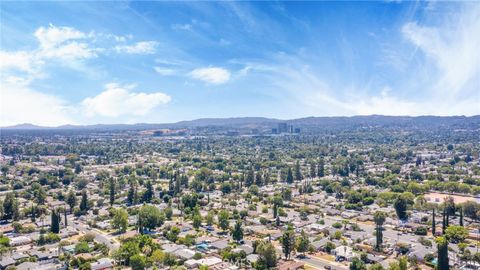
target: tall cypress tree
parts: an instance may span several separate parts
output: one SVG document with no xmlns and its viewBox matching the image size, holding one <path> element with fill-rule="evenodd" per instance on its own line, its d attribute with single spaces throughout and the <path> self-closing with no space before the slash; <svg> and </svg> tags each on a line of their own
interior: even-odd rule
<svg viewBox="0 0 480 270">
<path fill-rule="evenodd" d="M 240 242 L 243 238 L 244 235 L 242 227 L 242 222 L 239 220 L 238 219 L 231 233 L 233 240 L 237 241 L 235 242 Z"/>
<path fill-rule="evenodd" d="M 318 177 L 323 177 L 325 176 L 324 159 L 322 158 L 321 157 L 318 165 L 318 169 L 317 173 Z"/>
<path fill-rule="evenodd" d="M 302 172 L 301 174 L 301 169 L 299 161 L 297 160 L 295 167 L 295 180 L 299 181 L 303 179 Z"/>
<path fill-rule="evenodd" d="M 86 191 L 85 189 L 82 191 L 82 195 L 80 205 L 79 207 L 82 212 L 84 212 L 88 211 L 88 196 Z"/>
<path fill-rule="evenodd" d="M 383 241 L 383 222 L 384 224 L 386 218 L 385 213 L 384 213 L 380 211 L 376 211 L 374 215 L 374 221 L 376 225 L 375 231 L 376 235 L 376 243 L 375 248 L 377 251 L 381 251 L 383 249 L 381 248 Z"/>
<path fill-rule="evenodd" d="M 113 177 L 112 176 L 109 180 L 109 186 L 110 184 L 109 188 L 110 194 L 109 193 L 110 197 L 110 205 L 113 206 L 115 199 L 115 189 L 116 189 L 115 185 L 115 181 Z"/>
<path fill-rule="evenodd" d="M 263 181 L 261 172 L 259 172 L 261 171 L 257 172 L 255 179 L 255 184 L 258 186 L 263 186 Z"/>
<path fill-rule="evenodd" d="M 181 179 L 178 173 L 178 172 L 179 171 L 175 172 L 175 195 L 179 195 L 181 191 Z"/>
<path fill-rule="evenodd" d="M 151 183 L 151 181 L 147 181 L 146 185 L 146 189 L 143 195 L 143 201 L 149 203 L 150 203 L 152 199 L 154 194 L 153 187 Z"/>
<path fill-rule="evenodd" d="M 291 182 L 292 184 L 294 180 L 293 178 L 293 174 L 291 169 L 289 166 L 287 174 L 287 180 L 286 178 L 287 183 L 291 184 Z"/>
<path fill-rule="evenodd" d="M 435 208 L 433 208 L 432 211 L 432 235 L 435 236 L 436 232 L 436 227 L 435 212 Z"/>
<path fill-rule="evenodd" d="M 254 170 L 252 165 L 252 168 L 248 171 L 245 181 L 245 186 L 247 187 L 251 186 L 254 182 Z"/>
<path fill-rule="evenodd" d="M 66 206 L 64 209 L 64 217 L 65 223 L 64 221 L 65 225 L 65 229 L 68 225 L 67 212 Z"/>
<path fill-rule="evenodd" d="M 438 257 L 437 266 L 437 270 L 449 270 L 448 246 L 448 240 L 443 236 L 436 238 Z"/>
<path fill-rule="evenodd" d="M 32 202 L 31 209 L 31 218 L 32 222 L 35 222 L 36 220 L 36 212 L 33 204 Z"/>
<path fill-rule="evenodd" d="M 464 218 L 463 213 L 463 207 L 460 207 L 459 210 L 460 211 L 459 224 L 460 226 L 464 226 L 464 221 L 463 223 L 464 219 L 463 221 Z"/>
<path fill-rule="evenodd" d="M 287 260 L 289 259 L 292 252 L 294 251 L 295 247 L 295 233 L 293 229 L 294 228 L 289 227 L 283 234 L 282 238 L 281 239 L 283 252 L 285 256 L 285 259 Z"/>
<path fill-rule="evenodd" d="M 60 229 L 60 217 L 56 209 L 53 209 L 51 213 L 51 226 L 50 231 L 53 233 L 59 233 Z"/>
<path fill-rule="evenodd" d="M 310 166 L 310 176 L 311 178 L 315 178 L 316 176 L 315 164 L 313 163 L 311 163 Z"/>
<path fill-rule="evenodd" d="M 135 190 L 136 188 L 134 183 L 131 183 L 127 194 L 127 203 L 131 205 L 133 205 L 135 202 L 135 198 L 136 190 Z"/>
<path fill-rule="evenodd" d="M 264 180 L 264 185 L 268 185 L 270 182 L 270 175 L 268 171 L 265 173 Z"/>
<path fill-rule="evenodd" d="M 444 207 L 443 211 L 442 216 L 443 221 L 442 219 L 442 234 L 445 234 L 446 228 L 447 227 L 446 222 L 446 211 Z"/>
</svg>

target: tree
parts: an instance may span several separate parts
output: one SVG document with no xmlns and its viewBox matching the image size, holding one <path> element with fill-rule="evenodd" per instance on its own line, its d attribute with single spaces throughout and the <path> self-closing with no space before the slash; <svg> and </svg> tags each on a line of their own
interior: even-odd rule
<svg viewBox="0 0 480 270">
<path fill-rule="evenodd" d="M 135 255 L 140 254 L 141 251 L 139 245 L 136 241 L 130 240 L 123 243 L 122 244 L 119 249 L 114 252 L 113 256 L 117 262 L 122 263 L 120 264 L 130 265 L 130 261 L 131 257 Z"/>
<path fill-rule="evenodd" d="M 282 190 L 282 196 L 283 200 L 289 201 L 292 200 L 292 190 L 290 188 L 286 188 Z"/>
<path fill-rule="evenodd" d="M 175 182 L 175 195 L 177 195 L 181 193 L 181 179 L 178 173 L 178 172 L 179 171 L 175 172 L 174 176 Z"/>
<path fill-rule="evenodd" d="M 222 182 L 221 189 L 221 190 L 223 194 L 227 194 L 231 193 L 232 189 L 232 187 L 230 183 L 228 182 L 224 182 L 223 184 Z"/>
<path fill-rule="evenodd" d="M 245 181 L 246 188 L 247 187 L 251 186 L 254 182 L 254 170 L 252 166 L 251 169 L 248 171 Z"/>
<path fill-rule="evenodd" d="M 386 217 L 385 213 L 380 211 L 376 211 L 374 215 L 374 221 L 376 226 L 375 230 L 376 236 L 376 243 L 375 248 L 377 251 L 381 251 L 382 247 L 381 248 L 383 241 L 383 225 L 385 221 Z"/>
<path fill-rule="evenodd" d="M 202 219 L 200 215 L 201 214 L 194 214 L 193 217 L 193 226 L 196 230 L 197 229 L 201 226 Z"/>
<path fill-rule="evenodd" d="M 44 205 L 47 197 L 47 194 L 44 188 L 37 183 L 34 183 L 32 186 L 33 194 L 38 205 Z"/>
<path fill-rule="evenodd" d="M 312 163 L 310 165 L 310 176 L 311 178 L 315 178 L 316 176 L 316 172 L 315 165 L 316 164 Z"/>
<path fill-rule="evenodd" d="M 229 225 L 229 215 L 228 211 L 224 210 L 221 210 L 218 215 L 217 217 L 218 219 L 218 224 L 220 228 L 224 231 L 228 229 Z"/>
<path fill-rule="evenodd" d="M 82 213 L 86 213 L 84 212 L 88 211 L 88 197 L 87 192 L 85 189 L 82 191 L 82 195 L 80 203 L 80 209 Z"/>
<path fill-rule="evenodd" d="M 66 207 L 65 206 L 63 210 L 64 216 L 64 224 L 66 229 L 68 226 L 67 211 Z"/>
<path fill-rule="evenodd" d="M 478 214 L 480 214 L 480 204 L 477 203 L 473 201 L 468 201 L 464 203 L 463 203 L 462 207 L 463 211 L 462 211 L 464 216 L 468 217 L 475 220 L 479 218 Z"/>
<path fill-rule="evenodd" d="M 154 193 L 151 181 L 147 181 L 146 185 L 146 189 L 144 193 L 143 194 L 143 201 L 149 203 L 150 203 L 153 197 Z"/>
<path fill-rule="evenodd" d="M 113 206 L 115 199 L 115 181 L 113 177 L 112 176 L 109 180 L 109 193 L 110 205 Z"/>
<path fill-rule="evenodd" d="M 73 209 L 76 205 L 76 196 L 73 190 L 70 190 L 67 196 L 67 197 L 66 201 L 69 206 L 70 210 L 71 213 Z"/>
<path fill-rule="evenodd" d="M 240 242 L 243 238 L 243 233 L 242 224 L 240 220 L 237 220 L 237 221 L 231 232 L 232 237 L 234 241 Z"/>
<path fill-rule="evenodd" d="M 436 232 L 436 227 L 435 212 L 435 208 L 432 208 L 432 235 L 435 236 Z"/>
<path fill-rule="evenodd" d="M 15 197 L 15 195 L 13 192 L 9 192 L 6 196 L 3 203 L 3 218 L 6 219 L 12 219 L 17 220 L 19 216 L 18 201 Z"/>
<path fill-rule="evenodd" d="M 302 172 L 301 174 L 301 169 L 299 161 L 297 160 L 295 167 L 295 180 L 299 181 L 303 179 Z"/>
<path fill-rule="evenodd" d="M 441 236 L 436 238 L 437 248 L 438 253 L 437 260 L 437 270 L 449 270 L 448 246 L 448 241 L 445 237 Z"/>
<path fill-rule="evenodd" d="M 402 221 L 404 221 L 408 218 L 407 213 L 407 201 L 403 196 L 399 196 L 395 201 L 394 203 L 394 207 L 398 218 Z"/>
<path fill-rule="evenodd" d="M 408 266 L 408 261 L 406 256 L 402 256 L 401 258 L 400 256 L 399 263 L 399 269 L 402 270 L 407 270 Z"/>
<path fill-rule="evenodd" d="M 128 215 L 127 211 L 122 208 L 117 208 L 119 209 L 114 209 L 114 214 L 113 218 L 111 222 L 112 223 L 112 227 L 116 229 L 121 233 L 122 233 L 126 232 L 128 225 Z"/>
<path fill-rule="evenodd" d="M 31 221 L 34 222 L 36 221 L 36 209 L 33 204 L 32 202 L 31 209 Z"/>
<path fill-rule="evenodd" d="M 281 239 L 282 245 L 282 249 L 285 256 L 285 258 L 287 261 L 290 257 L 295 248 L 295 234 L 292 227 L 289 227 L 283 234 Z"/>
<path fill-rule="evenodd" d="M 446 234 L 445 233 L 447 227 L 446 220 L 446 210 L 444 207 L 442 215 L 442 234 Z"/>
<path fill-rule="evenodd" d="M 130 266 L 132 269 L 133 270 L 144 270 L 146 267 L 146 258 L 143 256 L 139 254 L 136 254 L 130 257 Z"/>
<path fill-rule="evenodd" d="M 319 171 L 317 173 L 318 177 L 324 177 L 325 175 L 324 160 L 325 159 L 321 158 L 320 159 L 317 170 Z"/>
<path fill-rule="evenodd" d="M 0 169 L 1 172 L 4 177 L 6 177 L 7 173 L 8 173 L 9 169 L 8 165 L 2 165 Z"/>
<path fill-rule="evenodd" d="M 282 206 L 283 204 L 283 200 L 281 196 L 277 195 L 276 194 L 273 198 L 272 203 L 273 201 L 273 218 L 277 218 L 278 214 L 278 208 Z"/>
<path fill-rule="evenodd" d="M 258 260 L 256 264 L 256 269 L 273 269 L 276 267 L 277 263 L 277 257 L 276 253 L 275 248 L 270 242 L 265 242 L 263 241 L 259 243 L 258 244 L 256 248 L 256 252 L 259 256 Z"/>
<path fill-rule="evenodd" d="M 142 233 L 144 227 L 150 231 L 163 224 L 164 220 L 164 215 L 156 206 L 150 205 L 144 205 L 140 208 L 139 213 L 139 228 Z"/>
<path fill-rule="evenodd" d="M 444 206 L 446 216 L 446 220 L 445 222 L 447 228 L 449 225 L 449 218 L 450 216 L 454 216 L 456 212 L 456 205 L 455 205 L 453 197 L 450 196 L 446 198 L 443 204 Z"/>
<path fill-rule="evenodd" d="M 270 182 L 270 175 L 268 171 L 267 171 L 264 176 L 264 185 L 268 185 Z"/>
<path fill-rule="evenodd" d="M 209 211 L 206 217 L 206 224 L 209 226 L 213 225 L 214 219 L 214 213 L 211 211 Z"/>
<path fill-rule="evenodd" d="M 307 252 L 310 245 L 310 242 L 307 235 L 304 230 L 302 230 L 300 236 L 297 240 L 297 243 L 296 248 L 297 252 L 303 253 Z"/>
<path fill-rule="evenodd" d="M 127 195 L 127 202 L 129 205 L 133 205 L 137 203 L 137 196 L 136 185 L 133 183 L 131 183 L 129 187 L 129 189 Z"/>
<path fill-rule="evenodd" d="M 256 185 L 260 187 L 261 186 L 263 185 L 263 178 L 261 172 L 257 172 L 255 182 Z"/>
<path fill-rule="evenodd" d="M 463 207 L 459 207 L 460 216 L 459 219 L 459 225 L 463 227 L 464 225 L 463 209 Z"/>
<path fill-rule="evenodd" d="M 356 258 L 353 258 L 350 264 L 349 269 L 352 270 L 365 270 L 367 269 L 365 263 L 361 260 L 359 258 L 355 257 Z"/>
<path fill-rule="evenodd" d="M 76 254 L 87 253 L 91 252 L 90 251 L 90 248 L 87 242 L 85 241 L 81 241 L 76 244 L 74 249 Z"/>
<path fill-rule="evenodd" d="M 407 270 L 408 266 L 408 261 L 406 256 L 401 256 L 398 260 L 398 261 L 390 263 L 389 266 L 388 270 Z"/>
<path fill-rule="evenodd" d="M 58 234 L 60 230 L 60 215 L 55 208 L 51 212 L 51 226 L 50 230 L 53 234 L 54 233 Z"/>
<path fill-rule="evenodd" d="M 445 232 L 445 236 L 447 239 L 448 240 L 453 243 L 459 243 L 464 241 L 468 235 L 469 233 L 467 229 L 462 226 L 453 225 L 448 227 L 447 227 Z"/>
<path fill-rule="evenodd" d="M 372 264 L 368 269 L 369 270 L 384 270 L 383 266 L 379 263 L 374 263 L 376 264 Z"/>
<path fill-rule="evenodd" d="M 293 183 L 294 179 L 293 178 L 293 174 L 291 169 L 289 166 L 287 174 L 286 182 L 290 184 Z"/>
</svg>

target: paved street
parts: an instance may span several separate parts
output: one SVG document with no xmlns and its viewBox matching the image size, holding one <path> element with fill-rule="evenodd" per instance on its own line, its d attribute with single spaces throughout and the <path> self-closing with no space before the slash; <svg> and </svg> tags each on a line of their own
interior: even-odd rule
<svg viewBox="0 0 480 270">
<path fill-rule="evenodd" d="M 87 225 L 83 224 L 82 221 L 76 220 L 75 220 L 70 216 L 69 215 L 68 219 L 69 224 L 72 224 L 74 228 L 84 233 L 92 233 L 95 235 L 95 239 L 97 242 L 105 244 L 110 250 L 115 250 L 119 248 L 120 244 L 112 236 L 105 234 L 98 230 L 93 228 L 89 229 Z"/>
<path fill-rule="evenodd" d="M 330 266 L 332 270 L 346 270 L 349 268 L 345 266 L 335 262 L 332 262 L 318 258 L 309 256 L 311 257 L 308 257 L 303 259 L 299 259 L 299 261 L 301 261 L 308 265 L 313 267 L 317 269 L 326 269 L 325 266 Z"/>
</svg>

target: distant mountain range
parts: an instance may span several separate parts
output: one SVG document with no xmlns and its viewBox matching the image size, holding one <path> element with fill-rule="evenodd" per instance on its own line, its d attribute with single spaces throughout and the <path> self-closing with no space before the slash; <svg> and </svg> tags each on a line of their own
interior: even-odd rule
<svg viewBox="0 0 480 270">
<path fill-rule="evenodd" d="M 420 116 L 416 117 L 406 116 L 393 116 L 372 115 L 368 116 L 336 117 L 310 117 L 287 120 L 259 117 L 218 118 L 205 118 L 188 121 L 182 121 L 174 123 L 167 123 L 151 124 L 147 123 L 129 124 L 107 124 L 85 125 L 65 125 L 54 127 L 39 126 L 28 123 L 4 127 L 0 127 L 3 130 L 142 130 L 153 129 L 176 128 L 224 127 L 227 128 L 267 128 L 276 127 L 278 123 L 284 122 L 297 127 L 326 127 L 337 126 L 341 127 L 350 126 L 402 126 L 406 125 L 415 126 L 459 126 L 476 129 L 480 128 L 480 115 L 465 117 L 467 116 Z"/>
</svg>

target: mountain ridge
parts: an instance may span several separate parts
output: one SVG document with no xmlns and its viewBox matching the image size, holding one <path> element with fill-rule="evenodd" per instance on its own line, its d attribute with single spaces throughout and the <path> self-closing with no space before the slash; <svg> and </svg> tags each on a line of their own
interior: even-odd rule
<svg viewBox="0 0 480 270">
<path fill-rule="evenodd" d="M 414 116 L 399 116 L 377 115 L 357 115 L 355 116 L 327 116 L 317 117 L 313 116 L 284 120 L 275 118 L 259 117 L 241 117 L 219 118 L 202 118 L 191 120 L 187 120 L 171 123 L 146 123 L 124 124 L 102 124 L 80 125 L 74 125 L 70 124 L 57 126 L 42 126 L 29 123 L 24 123 L 16 125 L 0 127 L 3 130 L 55 130 L 96 129 L 113 130 L 124 129 L 126 130 L 131 129 L 135 130 L 140 129 L 182 128 L 209 127 L 221 126 L 226 127 L 234 127 L 250 125 L 258 125 L 271 126 L 282 122 L 299 125 L 341 124 L 357 123 L 358 124 L 383 124 L 388 123 L 395 124 L 395 120 L 398 124 L 410 122 L 425 123 L 437 120 L 442 120 L 454 122 L 461 121 L 472 121 L 480 124 L 480 115 L 466 116 L 436 116 L 432 115 Z"/>
</svg>

